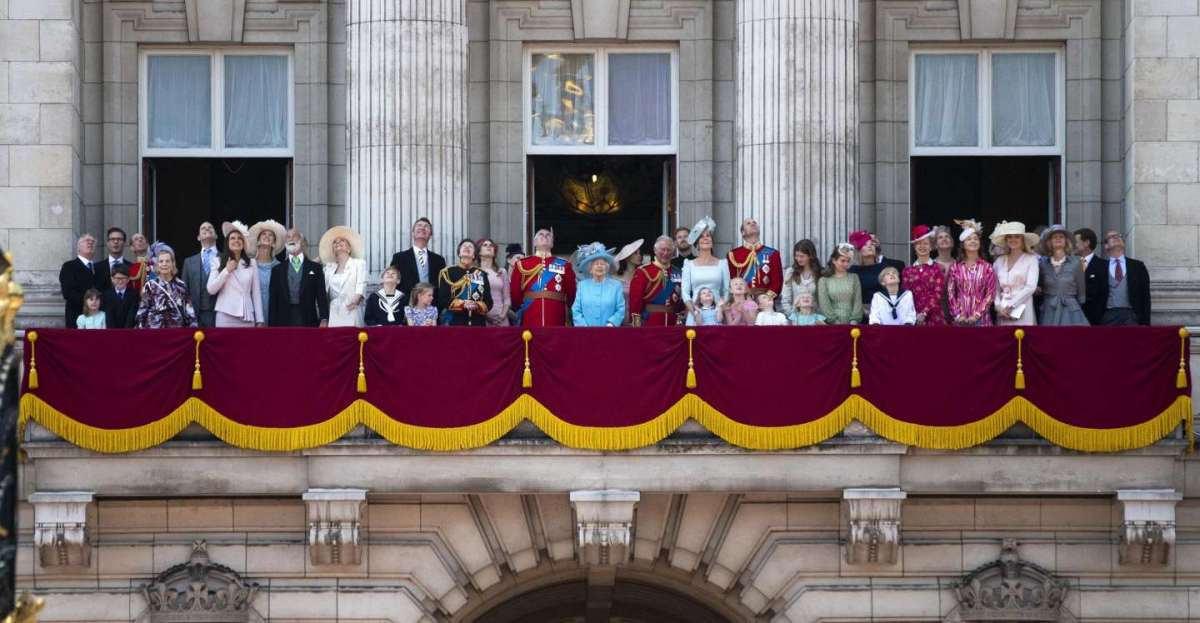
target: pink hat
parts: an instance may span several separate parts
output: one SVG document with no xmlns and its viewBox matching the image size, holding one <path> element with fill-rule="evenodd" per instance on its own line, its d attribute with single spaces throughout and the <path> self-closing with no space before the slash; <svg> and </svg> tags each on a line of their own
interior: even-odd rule
<svg viewBox="0 0 1200 623">
<path fill-rule="evenodd" d="M 910 244 L 930 237 L 934 235 L 935 231 L 927 225 L 919 224 L 911 228 L 911 237 Z"/>
<path fill-rule="evenodd" d="M 866 230 L 859 230 L 849 234 L 849 242 L 854 246 L 856 250 L 860 250 L 872 241 L 872 234 Z"/>
</svg>

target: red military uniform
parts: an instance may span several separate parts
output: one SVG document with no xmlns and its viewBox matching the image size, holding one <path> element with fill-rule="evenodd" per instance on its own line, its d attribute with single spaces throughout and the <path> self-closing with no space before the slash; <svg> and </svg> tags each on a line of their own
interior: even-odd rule
<svg viewBox="0 0 1200 623">
<path fill-rule="evenodd" d="M 513 266 L 510 287 L 512 309 L 516 310 L 520 326 L 529 327 L 565 326 L 570 314 L 570 308 L 576 293 L 576 275 L 569 261 L 549 255 L 545 256 L 535 256 L 524 257 Z"/>
<path fill-rule="evenodd" d="M 640 326 L 673 326 L 677 324 L 678 314 L 681 308 L 680 289 L 680 270 L 669 265 L 663 266 L 655 262 L 637 269 L 630 283 L 628 309 L 631 317 L 640 317 Z"/>
<path fill-rule="evenodd" d="M 770 290 L 777 296 L 781 294 L 784 279 L 781 260 L 779 252 L 772 248 L 758 243 L 752 248 L 743 245 L 735 248 L 726 255 L 731 278 L 739 277 L 744 279 L 751 290 Z"/>
</svg>

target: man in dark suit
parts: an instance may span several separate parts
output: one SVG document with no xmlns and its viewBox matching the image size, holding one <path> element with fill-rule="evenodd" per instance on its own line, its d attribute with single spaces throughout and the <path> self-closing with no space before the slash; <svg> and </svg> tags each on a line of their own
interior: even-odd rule
<svg viewBox="0 0 1200 623">
<path fill-rule="evenodd" d="M 124 265 L 128 268 L 130 265 L 124 256 L 124 252 L 127 239 L 127 235 L 125 231 L 118 227 L 110 227 L 106 232 L 106 240 L 105 245 L 108 252 L 106 260 L 108 270 L 110 277 L 117 266 Z M 113 287 L 110 281 L 108 287 Z"/>
<path fill-rule="evenodd" d="M 325 283 L 323 268 L 320 264 L 305 257 L 303 251 L 305 247 L 303 235 L 294 228 L 287 232 L 285 239 L 286 259 L 271 269 L 268 324 L 273 327 L 327 327 L 329 315 L 329 301 Z"/>
<path fill-rule="evenodd" d="M 136 314 L 140 299 L 140 295 L 128 287 L 130 281 L 128 263 L 123 262 L 112 268 L 111 277 L 112 289 L 103 291 L 101 297 L 101 308 L 106 318 L 106 328 L 112 329 L 123 328 L 133 328 Z"/>
<path fill-rule="evenodd" d="M 199 228 L 197 239 L 201 245 L 200 252 L 184 259 L 181 276 L 188 288 L 190 298 L 197 316 L 199 327 L 215 327 L 215 297 L 209 294 L 207 287 L 208 278 L 214 261 L 218 258 L 219 253 L 216 244 L 216 235 L 214 226 L 208 222 L 202 222 Z"/>
<path fill-rule="evenodd" d="M 77 257 L 63 264 L 60 270 L 59 279 L 62 295 L 65 301 L 64 319 L 66 328 L 76 328 L 76 319 L 82 313 L 84 293 L 89 289 L 94 288 L 103 292 L 109 285 L 108 266 L 106 262 L 93 262 L 92 257 L 96 248 L 96 239 L 90 234 L 85 234 L 76 241 Z"/>
<path fill-rule="evenodd" d="M 1085 310 L 1090 322 L 1099 309 L 1099 325 L 1150 325 L 1151 315 L 1150 284 L 1149 275 L 1144 263 L 1125 256 L 1125 246 L 1122 235 L 1118 231 L 1112 230 L 1105 233 L 1104 242 L 1107 260 L 1093 260 L 1084 275 L 1090 287 L 1092 280 L 1103 283 L 1103 293 L 1097 293 L 1098 298 L 1094 306 L 1091 299 L 1092 293 L 1088 289 L 1086 306 L 1091 310 Z M 1093 270 L 1100 270 L 1102 278 L 1096 279 Z"/>
<path fill-rule="evenodd" d="M 1105 258 L 1097 254 L 1098 240 L 1097 234 L 1089 228 L 1082 228 L 1074 231 L 1075 245 L 1075 255 L 1080 258 L 1085 277 L 1085 302 L 1083 306 L 1083 311 L 1090 324 L 1095 325 L 1101 324 L 1106 304 L 1108 283 L 1106 270 L 1107 266 Z"/>
<path fill-rule="evenodd" d="M 415 221 L 411 229 L 412 248 L 393 254 L 390 265 L 396 267 L 400 274 L 398 288 L 406 297 L 415 285 L 422 282 L 436 286 L 435 279 L 446 265 L 445 258 L 427 249 L 428 243 L 432 236 L 432 223 L 428 218 L 422 217 Z"/>
</svg>

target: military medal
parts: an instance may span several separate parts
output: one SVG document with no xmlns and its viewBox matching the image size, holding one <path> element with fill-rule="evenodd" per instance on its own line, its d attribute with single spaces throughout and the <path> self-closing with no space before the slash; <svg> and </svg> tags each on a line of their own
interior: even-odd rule
<svg viewBox="0 0 1200 623">
<path fill-rule="evenodd" d="M 764 274 L 769 273 L 770 268 L 769 265 L 765 264 L 762 267 L 762 271 Z"/>
</svg>

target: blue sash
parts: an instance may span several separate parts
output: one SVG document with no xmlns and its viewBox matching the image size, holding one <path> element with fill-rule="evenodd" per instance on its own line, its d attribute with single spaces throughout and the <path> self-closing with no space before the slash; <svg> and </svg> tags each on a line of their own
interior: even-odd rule
<svg viewBox="0 0 1200 623">
<path fill-rule="evenodd" d="M 532 283 L 527 291 L 531 293 L 545 291 L 547 287 L 556 274 L 550 270 L 550 266 L 560 266 L 565 271 L 566 261 L 560 258 L 555 258 L 548 264 L 544 265 L 541 272 L 536 280 Z M 529 308 L 534 299 L 525 297 L 519 310 L 516 313 L 517 323 L 519 326 L 522 322 L 524 312 Z"/>
<path fill-rule="evenodd" d="M 665 282 L 656 295 L 645 303 L 655 305 L 664 305 L 668 304 L 673 294 L 677 291 L 679 284 L 676 278 L 681 276 L 681 271 L 673 266 L 664 276 Z M 650 312 L 643 310 L 641 315 L 644 319 L 648 319 Z"/>
<path fill-rule="evenodd" d="M 482 283 L 477 283 L 471 278 L 474 273 L 470 272 L 464 272 L 463 278 L 467 280 L 467 285 L 453 298 L 465 301 L 475 300 L 472 297 L 477 290 L 482 290 Z M 454 311 L 450 309 L 447 303 L 447 307 L 441 311 L 440 325 L 449 325 L 453 317 Z"/>
<path fill-rule="evenodd" d="M 748 286 L 753 287 L 759 266 L 763 266 L 767 264 L 771 254 L 775 253 L 775 249 L 764 245 L 755 253 L 755 261 L 748 264 L 744 278 Z"/>
</svg>

